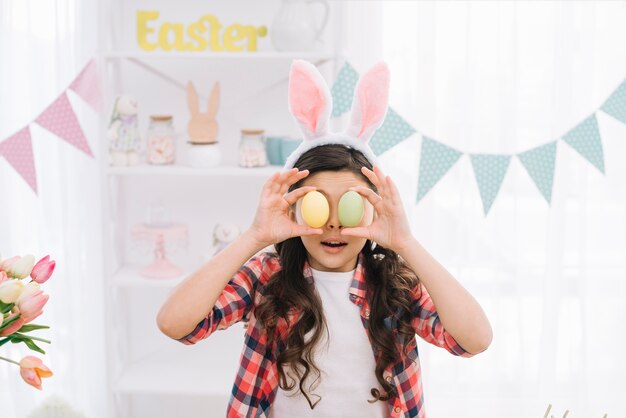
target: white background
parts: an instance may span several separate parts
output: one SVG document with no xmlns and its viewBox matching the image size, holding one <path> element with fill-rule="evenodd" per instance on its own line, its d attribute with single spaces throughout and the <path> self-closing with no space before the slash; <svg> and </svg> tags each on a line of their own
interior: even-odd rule
<svg viewBox="0 0 626 418">
<path fill-rule="evenodd" d="M 549 403 L 556 417 L 569 408 L 569 417 L 619 417 L 625 413 L 619 400 L 625 389 L 622 350 L 625 339 L 626 226 L 625 126 L 599 111 L 598 117 L 605 155 L 605 176 L 564 143 L 559 141 L 551 205 L 545 201 L 515 157 L 489 214 L 485 217 L 469 159 L 466 154 L 419 203 L 415 204 L 421 137 L 418 133 L 382 156 L 382 169 L 399 184 L 415 236 L 472 294 L 484 308 L 495 332 L 489 350 L 470 359 L 460 359 L 418 340 L 428 417 L 542 417 Z M 343 52 L 360 74 L 381 58 L 391 67 L 390 106 L 421 133 L 464 152 L 515 153 L 555 140 L 596 110 L 626 76 L 625 30 L 626 6 L 625 2 L 345 2 Z M 104 400 L 102 301 L 99 293 L 102 267 L 99 216 L 99 164 L 35 125 L 32 129 L 39 193 L 37 197 L 4 159 L 0 159 L 0 253 L 4 258 L 17 254 L 52 255 L 59 265 L 47 288 L 52 297 L 40 322 L 53 325 L 48 335 L 54 342 L 44 360 L 57 374 L 44 382 L 43 394 L 23 384 L 14 366 L 0 363 L 0 406 L 3 416 L 26 417 L 25 403 L 57 392 L 91 417 L 101 416 Z M 97 2 L 35 1 L 3 1 L 0 46 L 0 138 L 6 138 L 34 119 L 68 84 L 97 49 Z M 268 97 L 262 112 L 273 117 L 265 126 L 277 133 L 297 133 L 286 109 L 285 91 L 279 88 Z M 97 117 L 76 96 L 70 96 L 92 149 L 101 160 Z M 234 135 L 246 122 L 257 123 L 253 104 L 223 113 L 223 125 Z M 199 15 L 207 3 L 189 2 L 189 22 Z M 268 79 L 289 68 L 286 62 L 281 68 L 261 70 L 262 77 Z M 159 107 L 155 101 L 146 101 L 146 115 Z M 198 256 L 204 249 L 199 237 L 192 249 Z M 183 116 L 184 99 L 171 106 Z M 2 351 L 18 359 L 23 350 Z M 211 77 L 198 89 L 208 93 Z M 260 14 L 272 17 L 270 5 Z M 257 196 L 251 193 L 250 204 L 254 206 Z M 239 219 L 243 227 L 252 219 Z"/>
</svg>

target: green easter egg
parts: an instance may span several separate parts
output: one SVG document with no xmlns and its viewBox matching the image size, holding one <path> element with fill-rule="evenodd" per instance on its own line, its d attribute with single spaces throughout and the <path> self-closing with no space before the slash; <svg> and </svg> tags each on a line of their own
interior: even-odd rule
<svg viewBox="0 0 626 418">
<path fill-rule="evenodd" d="M 309 192 L 303 197 L 300 210 L 304 221 L 310 226 L 314 228 L 318 228 L 326 224 L 329 216 L 329 205 L 325 196 L 321 192 L 316 191 Z"/>
<path fill-rule="evenodd" d="M 340 222 L 343 226 L 352 227 L 359 225 L 362 219 L 364 212 L 364 207 L 363 198 L 355 191 L 349 191 L 344 193 L 339 202 L 338 207 L 338 214 Z"/>
</svg>

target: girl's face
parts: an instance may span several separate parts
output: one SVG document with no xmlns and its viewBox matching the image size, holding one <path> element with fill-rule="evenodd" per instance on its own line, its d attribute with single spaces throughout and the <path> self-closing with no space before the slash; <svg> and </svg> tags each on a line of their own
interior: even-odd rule
<svg viewBox="0 0 626 418">
<path fill-rule="evenodd" d="M 311 267 L 317 270 L 333 272 L 345 272 L 355 269 L 358 255 L 366 242 L 365 238 L 344 235 L 340 234 L 344 226 L 340 224 L 338 216 L 338 204 L 341 197 L 352 186 L 370 186 L 363 178 L 351 171 L 320 171 L 306 177 L 302 180 L 301 186 L 316 186 L 318 192 L 324 194 L 329 203 L 330 213 L 326 224 L 320 227 L 324 232 L 320 235 L 300 236 L 308 253 L 308 261 Z M 359 227 L 371 224 L 375 216 L 374 208 L 368 200 L 363 198 L 365 211 Z M 306 225 L 300 211 L 302 198 L 297 201 L 296 205 L 290 208 L 291 219 L 302 225 Z M 339 241 L 348 244 L 338 248 L 332 248 L 321 243 L 329 241 Z"/>
</svg>

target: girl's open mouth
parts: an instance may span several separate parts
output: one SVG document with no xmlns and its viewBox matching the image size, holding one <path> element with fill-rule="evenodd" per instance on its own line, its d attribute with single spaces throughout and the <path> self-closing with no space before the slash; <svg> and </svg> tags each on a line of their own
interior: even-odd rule
<svg viewBox="0 0 626 418">
<path fill-rule="evenodd" d="M 337 253 L 341 251 L 346 245 L 347 247 L 347 243 L 341 243 L 323 242 L 321 243 L 325 250 L 326 251 L 330 253 Z"/>
</svg>

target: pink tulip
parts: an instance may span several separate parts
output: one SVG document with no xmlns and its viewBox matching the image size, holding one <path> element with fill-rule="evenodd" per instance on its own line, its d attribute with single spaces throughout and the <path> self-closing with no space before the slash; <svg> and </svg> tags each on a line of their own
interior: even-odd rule
<svg viewBox="0 0 626 418">
<path fill-rule="evenodd" d="M 21 313 L 24 320 L 24 323 L 28 323 L 43 313 L 42 309 L 49 299 L 49 295 L 44 293 L 40 290 L 23 298 L 18 299 L 17 304 L 18 308 Z"/>
<path fill-rule="evenodd" d="M 5 281 L 9 280 L 8 276 L 7 275 L 5 271 L 0 270 L 0 284 Z"/>
<path fill-rule="evenodd" d="M 25 356 L 20 362 L 20 373 L 24 381 L 28 384 L 42 391 L 41 378 L 46 378 L 53 375 L 52 371 L 46 366 L 43 363 L 39 358 L 32 356 Z"/>
<path fill-rule="evenodd" d="M 9 326 L 1 331 L 0 332 L 0 337 L 6 337 L 18 331 L 25 323 L 23 317 L 21 317 L 18 319 Z M 20 313 L 12 312 L 8 317 L 4 319 L 4 322 L 6 322 L 18 315 Z"/>
<path fill-rule="evenodd" d="M 54 270 L 56 262 L 54 261 L 49 261 L 49 254 L 36 263 L 30 275 L 33 280 L 40 284 L 41 284 L 48 280 L 52 274 Z"/>
</svg>

